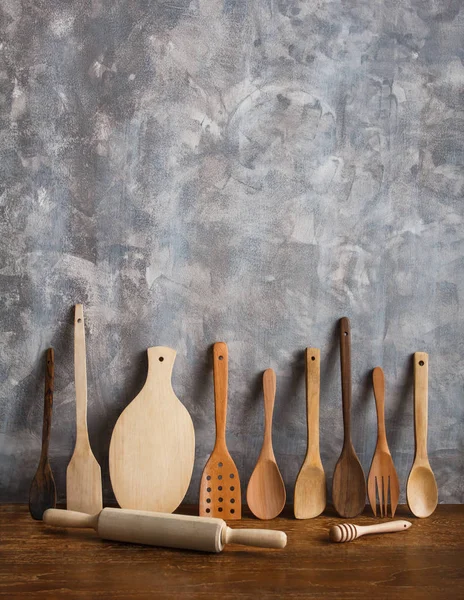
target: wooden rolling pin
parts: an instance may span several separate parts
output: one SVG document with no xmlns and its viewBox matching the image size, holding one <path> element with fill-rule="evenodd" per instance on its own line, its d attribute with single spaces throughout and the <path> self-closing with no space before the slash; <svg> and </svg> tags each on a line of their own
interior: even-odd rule
<svg viewBox="0 0 464 600">
<path fill-rule="evenodd" d="M 364 535 L 379 533 L 397 532 L 407 529 L 413 525 L 409 522 L 404 520 L 396 520 L 396 521 L 368 526 L 361 526 L 352 524 L 344 523 L 337 525 L 331 527 L 329 531 L 330 540 L 334 542 L 343 542 L 352 541 Z M 50 509 L 51 511 L 55 509 Z"/>
<path fill-rule="evenodd" d="M 287 540 L 285 532 L 262 529 L 230 529 L 224 520 L 217 518 L 192 516 L 125 509 L 104 508 L 101 512 L 93 516 L 78 512 L 56 509 L 49 509 L 44 512 L 43 520 L 46 524 L 61 527 L 94 528 L 102 539 L 159 546 L 213 552 L 221 552 L 226 543 L 231 543 L 270 548 L 285 548 Z"/>
</svg>

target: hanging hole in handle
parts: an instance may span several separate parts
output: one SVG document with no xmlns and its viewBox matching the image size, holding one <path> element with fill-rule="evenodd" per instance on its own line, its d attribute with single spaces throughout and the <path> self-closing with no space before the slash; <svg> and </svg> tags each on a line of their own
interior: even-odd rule
<svg viewBox="0 0 464 600">
<path fill-rule="evenodd" d="M 424 361 L 420 360 L 419 363 L 420 366 L 424 366 L 425 362 L 424 364 Z"/>
<path fill-rule="evenodd" d="M 315 361 L 315 356 L 312 356 L 311 359 L 313 361 Z"/>
<path fill-rule="evenodd" d="M 221 361 L 222 361 L 224 357 L 221 355 L 217 358 Z"/>
<path fill-rule="evenodd" d="M 81 323 L 82 321 L 81 317 L 80 319 L 79 317 L 77 320 L 77 323 Z"/>
<path fill-rule="evenodd" d="M 344 336 L 348 336 L 348 332 L 346 330 L 344 333 Z"/>
<path fill-rule="evenodd" d="M 162 357 L 159 357 L 159 361 L 162 362 L 164 361 L 164 357 L 160 356 Z"/>
</svg>

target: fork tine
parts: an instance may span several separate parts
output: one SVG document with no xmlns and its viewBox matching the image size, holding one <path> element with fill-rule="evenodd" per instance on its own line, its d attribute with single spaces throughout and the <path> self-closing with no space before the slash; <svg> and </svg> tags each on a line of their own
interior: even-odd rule
<svg viewBox="0 0 464 600">
<path fill-rule="evenodd" d="M 390 502 L 390 476 L 388 475 L 386 479 L 386 487 L 384 499 L 385 503 L 385 516 L 388 517 L 388 506 Z"/>
<path fill-rule="evenodd" d="M 375 479 L 376 484 L 376 488 L 379 504 L 379 516 L 382 517 L 383 517 L 383 512 L 382 499 L 381 490 L 379 485 L 379 481 L 377 477 Z"/>
<path fill-rule="evenodd" d="M 368 496 L 369 502 L 373 512 L 374 516 L 377 516 L 376 499 L 375 478 L 373 474 L 374 473 L 369 473 L 368 482 Z"/>
</svg>

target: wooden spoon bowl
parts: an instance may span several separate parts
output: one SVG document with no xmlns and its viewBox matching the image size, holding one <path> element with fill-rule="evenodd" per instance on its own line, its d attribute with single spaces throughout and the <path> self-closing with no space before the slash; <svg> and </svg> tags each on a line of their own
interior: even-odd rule
<svg viewBox="0 0 464 600">
<path fill-rule="evenodd" d="M 425 518 L 431 515 L 435 510 L 438 503 L 438 490 L 436 480 L 429 464 L 425 464 L 421 466 L 414 465 L 409 476 L 407 486 L 407 499 L 408 507 L 415 516 L 421 518 Z"/>
<path fill-rule="evenodd" d="M 336 465 L 333 477 L 332 498 L 335 509 L 339 515 L 347 518 L 351 518 L 357 516 L 364 510 L 366 498 L 366 486 L 364 472 L 360 462 L 354 450 L 353 446 L 345 446 Z"/>
</svg>

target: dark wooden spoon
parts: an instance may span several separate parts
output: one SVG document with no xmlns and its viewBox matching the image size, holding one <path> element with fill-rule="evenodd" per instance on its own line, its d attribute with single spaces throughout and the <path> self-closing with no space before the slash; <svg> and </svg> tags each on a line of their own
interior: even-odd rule
<svg viewBox="0 0 464 600">
<path fill-rule="evenodd" d="M 38 520 L 42 520 L 43 514 L 48 508 L 54 508 L 56 505 L 56 489 L 54 480 L 48 458 L 48 451 L 50 435 L 53 399 L 54 379 L 54 349 L 48 348 L 46 355 L 46 369 L 44 403 L 43 429 L 42 436 L 42 449 L 38 468 L 31 485 L 29 499 L 29 509 L 32 517 Z"/>
<path fill-rule="evenodd" d="M 351 401 L 351 359 L 350 354 L 351 338 L 350 325 L 348 317 L 343 317 L 340 321 L 340 350 L 344 435 L 343 449 L 335 468 L 332 487 L 332 498 L 335 509 L 340 516 L 350 518 L 357 516 L 364 510 L 366 499 L 366 485 L 364 473 L 351 441 L 351 421 L 350 417 Z"/>
</svg>

